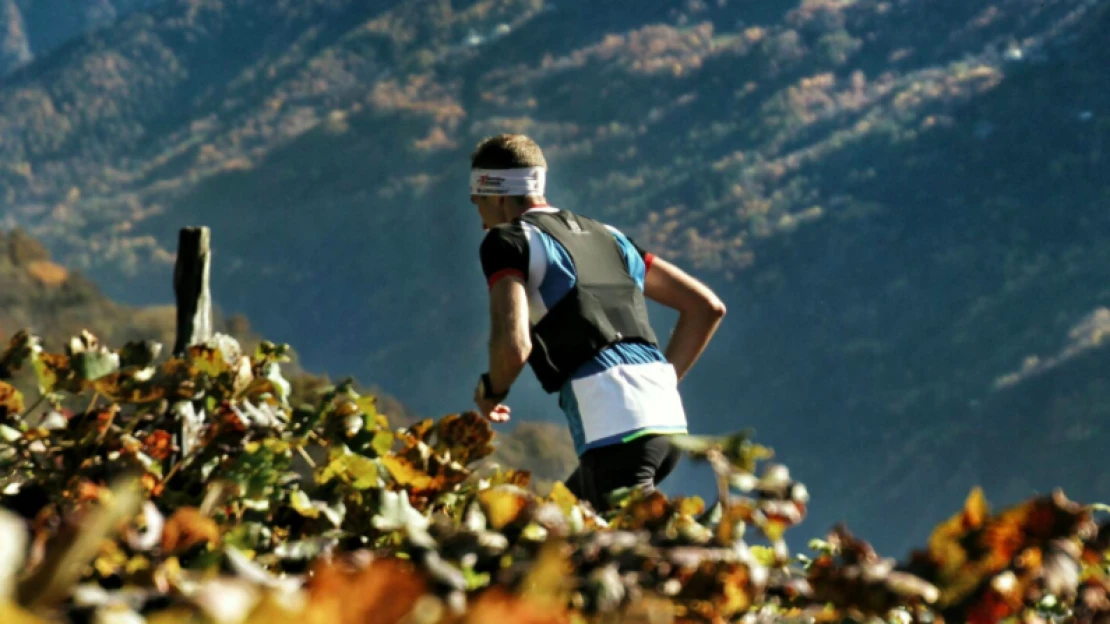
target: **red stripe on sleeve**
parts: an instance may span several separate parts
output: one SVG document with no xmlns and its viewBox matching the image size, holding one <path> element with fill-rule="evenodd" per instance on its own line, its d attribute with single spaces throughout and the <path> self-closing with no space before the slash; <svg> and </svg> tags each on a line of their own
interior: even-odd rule
<svg viewBox="0 0 1110 624">
<path fill-rule="evenodd" d="M 644 257 L 645 269 L 645 275 L 649 271 L 655 258 L 654 254 L 650 253 L 646 253 Z"/>
<path fill-rule="evenodd" d="M 522 271 L 510 268 L 501 270 L 493 274 L 488 280 L 488 285 L 491 290 L 495 284 L 495 283 L 506 277 L 514 276 L 524 281 L 525 277 Z"/>
</svg>

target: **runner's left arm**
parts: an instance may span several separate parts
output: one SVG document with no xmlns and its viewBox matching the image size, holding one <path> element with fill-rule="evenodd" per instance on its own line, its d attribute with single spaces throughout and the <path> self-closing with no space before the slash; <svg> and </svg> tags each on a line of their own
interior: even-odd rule
<svg viewBox="0 0 1110 624">
<path fill-rule="evenodd" d="M 490 293 L 491 334 L 489 348 L 490 365 L 489 370 L 494 391 L 501 392 L 508 390 L 526 365 L 532 349 L 528 319 L 528 305 L 523 281 L 516 277 L 509 277 L 496 283 Z"/>
<path fill-rule="evenodd" d="M 509 389 L 524 367 L 531 352 L 529 313 L 525 284 L 528 268 L 528 249 L 526 239 L 518 228 L 511 226 L 500 226 L 491 229 L 483 241 L 480 251 L 482 265 L 490 290 L 490 321 L 491 328 L 489 348 L 490 365 L 489 372 L 494 391 L 500 393 Z"/>
</svg>

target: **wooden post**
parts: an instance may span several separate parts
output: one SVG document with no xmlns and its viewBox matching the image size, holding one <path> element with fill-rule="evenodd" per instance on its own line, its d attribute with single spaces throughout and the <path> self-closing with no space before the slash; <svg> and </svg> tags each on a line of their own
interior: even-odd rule
<svg viewBox="0 0 1110 624">
<path fill-rule="evenodd" d="M 183 356 L 189 346 L 207 341 L 212 336 L 212 304 L 209 284 L 210 264 L 210 229 L 202 226 L 182 228 L 179 233 L 179 242 L 174 274 L 174 288 L 176 300 L 176 334 L 173 352 L 175 356 Z"/>
</svg>

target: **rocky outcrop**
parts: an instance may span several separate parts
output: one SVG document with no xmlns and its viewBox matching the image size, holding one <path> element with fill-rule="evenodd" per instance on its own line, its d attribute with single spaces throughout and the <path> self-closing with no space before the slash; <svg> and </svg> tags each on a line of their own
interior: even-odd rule
<svg viewBox="0 0 1110 624">
<path fill-rule="evenodd" d="M 22 14 L 15 0 L 0 0 L 0 74 L 6 74 L 30 61 L 33 57 Z"/>
<path fill-rule="evenodd" d="M 151 7 L 163 0 L 82 0 L 78 3 L 67 0 L 0 0 L 0 76 L 8 74 L 72 39 L 90 31 L 110 24 L 133 11 Z"/>
</svg>

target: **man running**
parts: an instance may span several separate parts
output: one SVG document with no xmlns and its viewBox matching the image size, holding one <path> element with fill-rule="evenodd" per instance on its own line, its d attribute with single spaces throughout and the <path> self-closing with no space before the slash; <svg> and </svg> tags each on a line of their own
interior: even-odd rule
<svg viewBox="0 0 1110 624">
<path fill-rule="evenodd" d="M 480 258 L 490 291 L 490 370 L 480 376 L 474 399 L 482 415 L 494 422 L 507 422 L 511 411 L 503 402 L 526 363 L 530 365 L 545 391 L 558 394 L 579 458 L 579 467 L 566 483 L 569 489 L 599 510 L 607 509 L 607 493 L 623 487 L 655 488 L 674 468 L 680 454 L 669 444 L 669 435 L 687 432 L 687 422 L 677 385 L 705 349 L 725 313 L 725 306 L 708 287 L 671 264 L 643 250 L 614 227 L 547 204 L 544 196 L 547 166 L 540 147 L 525 135 L 504 134 L 483 140 L 471 157 L 470 195 L 488 232 L 481 245 Z M 664 353 L 660 348 L 648 320 L 645 296 L 680 313 Z"/>
</svg>

